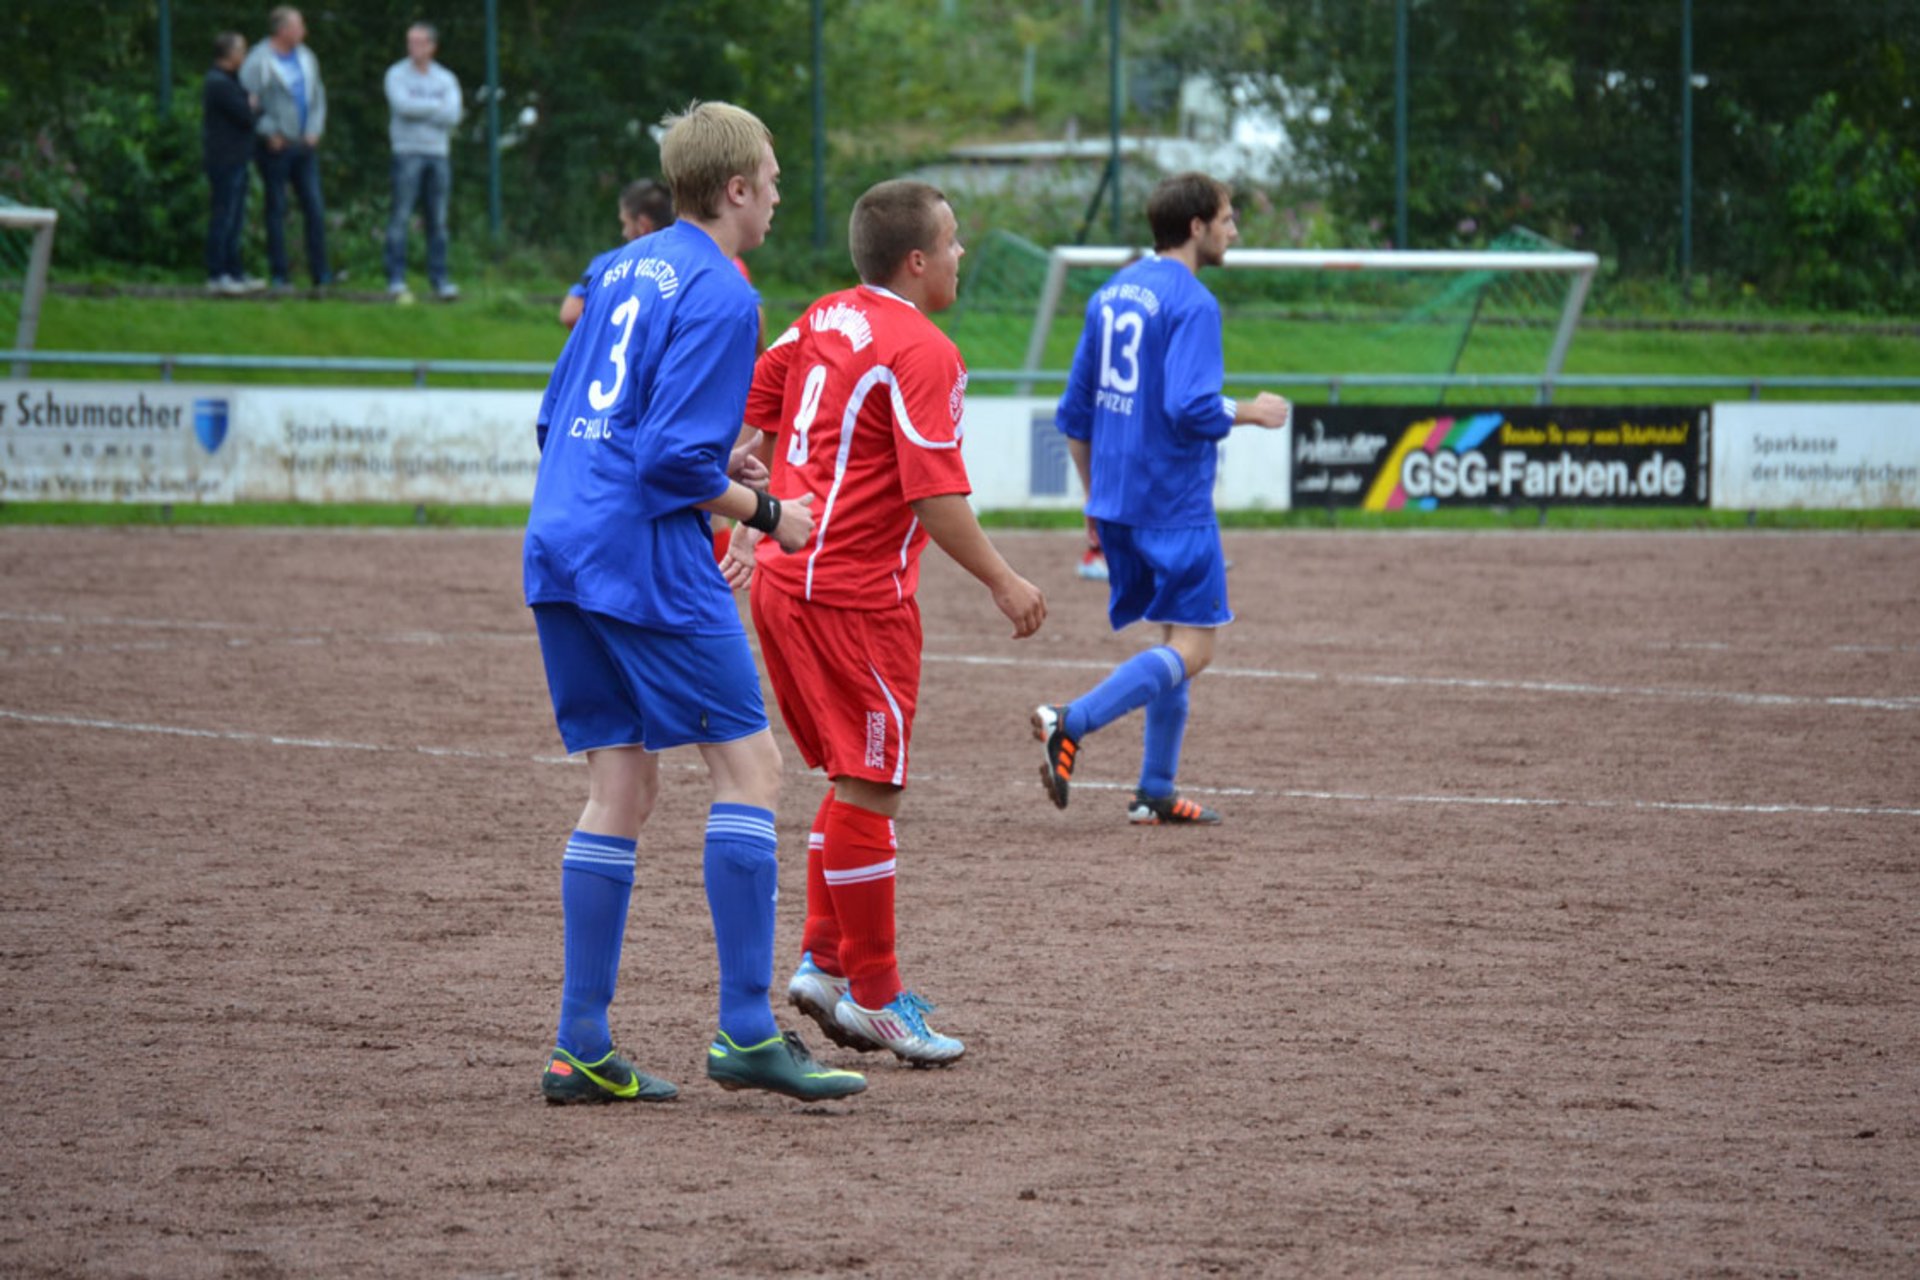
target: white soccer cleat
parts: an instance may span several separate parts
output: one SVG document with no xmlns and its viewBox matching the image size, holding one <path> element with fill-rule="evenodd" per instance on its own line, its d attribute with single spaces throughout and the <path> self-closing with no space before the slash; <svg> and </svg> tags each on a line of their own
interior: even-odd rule
<svg viewBox="0 0 1920 1280">
<path fill-rule="evenodd" d="M 914 1066 L 946 1065 L 958 1060 L 966 1050 L 962 1041 L 933 1031 L 925 1022 L 925 1014 L 935 1007 L 914 993 L 904 991 L 881 1009 L 869 1010 L 856 1003 L 849 993 L 841 998 L 835 1008 L 835 1018 L 846 1033 L 891 1051 L 902 1060 Z"/>
<path fill-rule="evenodd" d="M 875 1042 L 855 1036 L 840 1025 L 836 1018 L 836 1007 L 841 998 L 849 993 L 848 979 L 828 974 L 813 962 L 812 952 L 804 952 L 800 964 L 789 981 L 788 998 L 790 1003 L 813 1020 L 830 1040 L 841 1047 L 863 1052 L 875 1051 L 885 1047 Z"/>
</svg>

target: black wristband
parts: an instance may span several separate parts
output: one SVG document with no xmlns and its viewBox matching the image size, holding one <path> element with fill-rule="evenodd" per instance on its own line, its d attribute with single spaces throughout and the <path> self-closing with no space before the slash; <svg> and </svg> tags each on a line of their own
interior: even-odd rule
<svg viewBox="0 0 1920 1280">
<path fill-rule="evenodd" d="M 754 514 L 741 522 L 748 527 L 767 534 L 773 534 L 779 525 L 781 514 L 781 502 L 766 492 L 756 490 L 757 508 Z"/>
</svg>

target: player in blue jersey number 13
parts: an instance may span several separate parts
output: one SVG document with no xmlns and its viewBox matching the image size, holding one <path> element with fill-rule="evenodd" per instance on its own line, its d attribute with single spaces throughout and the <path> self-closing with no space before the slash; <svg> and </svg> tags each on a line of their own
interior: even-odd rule
<svg viewBox="0 0 1920 1280">
<path fill-rule="evenodd" d="M 1270 392 L 1242 402 L 1223 396 L 1224 369 L 1219 304 L 1197 277 L 1201 268 L 1219 265 L 1238 234 L 1229 188 L 1205 174 L 1186 172 L 1159 183 L 1147 205 L 1156 254 L 1123 268 L 1093 294 L 1057 418 L 1088 495 L 1086 513 L 1095 524 L 1108 568 L 1110 622 L 1116 631 L 1141 619 L 1162 627 L 1162 642 L 1123 663 L 1095 688 L 1068 703 L 1043 705 L 1031 714 L 1032 729 L 1045 748 L 1042 780 L 1055 806 L 1065 809 L 1081 743 L 1089 734 L 1143 707 L 1145 745 L 1139 782 L 1127 814 L 1134 824 L 1212 824 L 1218 814 L 1176 794 L 1175 777 L 1188 714 L 1190 682 L 1212 661 L 1216 629 L 1230 622 L 1225 564 L 1212 498 L 1220 442 L 1236 424 L 1281 429 L 1290 419 L 1291 405 Z"/>
</svg>

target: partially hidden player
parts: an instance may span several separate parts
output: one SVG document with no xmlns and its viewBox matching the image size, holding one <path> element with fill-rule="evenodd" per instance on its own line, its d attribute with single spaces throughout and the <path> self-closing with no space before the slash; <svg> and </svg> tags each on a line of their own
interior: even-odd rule
<svg viewBox="0 0 1920 1280">
<path fill-rule="evenodd" d="M 574 328 L 584 311 L 586 298 L 592 284 L 618 255 L 627 243 L 671 225 L 674 220 L 674 209 L 671 193 L 662 183 L 651 180 L 639 180 L 629 184 L 621 191 L 616 205 L 623 243 L 595 257 L 570 288 L 562 301 L 558 316 L 559 322 L 568 329 Z"/>
<path fill-rule="evenodd" d="M 1205 174 L 1189 172 L 1161 181 L 1147 203 L 1156 254 L 1120 269 L 1089 301 L 1083 331 L 1055 418 L 1081 476 L 1108 569 L 1110 622 L 1115 631 L 1142 620 L 1161 626 L 1163 642 L 1127 660 L 1091 690 L 1069 703 L 1037 707 L 1031 717 L 1034 734 L 1044 745 L 1043 783 L 1055 806 L 1065 809 L 1081 745 L 1087 736 L 1137 709 L 1145 708 L 1142 771 L 1127 815 L 1134 824 L 1213 824 L 1220 815 L 1176 794 L 1175 780 L 1189 709 L 1189 685 L 1213 659 L 1216 629 L 1232 621 L 1226 590 L 1226 567 L 1212 499 L 1219 443 L 1236 424 L 1283 428 L 1292 412 L 1287 400 L 1265 391 L 1246 402 L 1225 397 L 1221 315 L 1216 300 L 1196 276 L 1200 269 L 1220 264 L 1239 234 L 1229 188 Z"/>
<path fill-rule="evenodd" d="M 525 595 L 535 617 L 558 728 L 569 753 L 586 753 L 590 795 L 563 856 L 564 972 L 558 1030 L 541 1086 L 549 1102 L 663 1101 L 677 1092 L 614 1050 L 608 1023 L 636 866 L 637 838 L 659 792 L 658 751 L 696 745 L 713 788 L 702 864 L 719 964 L 719 1028 L 707 1052 L 708 1075 L 725 1088 L 760 1088 L 808 1100 L 841 1097 L 866 1088 L 863 1076 L 818 1065 L 797 1035 L 778 1028 L 770 1006 L 777 871 L 774 813 L 781 771 L 749 645 L 727 582 L 712 558 L 708 512 L 742 519 L 786 546 L 800 547 L 813 529 L 807 500 L 782 503 L 731 478 L 732 452 L 752 376 L 758 298 L 730 260 L 763 240 L 780 197 L 770 134 L 751 112 L 710 101 L 668 118 L 660 156 L 682 216 L 678 223 L 629 244 L 606 266 L 556 364 L 539 416 L 542 454 L 524 547 Z"/>
<path fill-rule="evenodd" d="M 902 985 L 895 953 L 896 817 L 901 809 L 920 677 L 922 630 L 916 595 L 920 556 L 929 538 L 986 587 L 1018 639 L 1032 635 L 1046 617 L 1043 593 L 1011 568 L 982 531 L 966 500 L 970 487 L 960 448 L 966 371 L 957 348 L 928 317 L 954 303 L 962 253 L 953 211 L 941 192 L 925 183 L 891 180 L 866 191 L 850 216 L 849 247 L 862 284 L 818 299 L 766 352 L 757 368 L 746 416 L 771 451 L 772 493 L 822 495 L 811 537 L 798 549 L 737 531 L 727 569 L 737 584 L 750 580 L 752 616 L 784 722 L 806 762 L 833 780 L 811 824 L 803 957 L 789 985 L 789 998 L 839 1044 L 863 1050 L 888 1050 L 915 1066 L 953 1062 L 965 1044 L 928 1026 L 929 1003 Z"/>
</svg>

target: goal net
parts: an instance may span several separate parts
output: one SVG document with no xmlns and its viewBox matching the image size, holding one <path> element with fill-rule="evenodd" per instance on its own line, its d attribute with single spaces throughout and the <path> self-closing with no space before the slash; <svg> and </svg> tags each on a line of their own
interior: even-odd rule
<svg viewBox="0 0 1920 1280">
<path fill-rule="evenodd" d="M 33 349 L 41 307 L 45 295 L 57 214 L 53 210 L 27 207 L 0 197 L 0 341 L 21 352 Z M 24 359 L 12 362 L 12 376 L 25 377 L 30 370 Z"/>
<path fill-rule="evenodd" d="M 1570 252 L 1530 232 L 1515 230 L 1482 251 L 1347 251 L 1234 249 L 1206 279 L 1223 306 L 1228 381 L 1266 384 L 1303 383 L 1350 375 L 1393 375 L 1396 385 L 1375 389 L 1380 399 L 1443 398 L 1446 384 L 1420 381 L 1437 375 L 1502 375 L 1549 382 L 1562 370 L 1599 260 L 1594 254 Z M 1146 252 L 1130 247 L 1062 246 L 1047 250 L 1006 232 L 994 232 L 973 252 L 960 298 L 944 322 L 972 367 L 1029 389 L 1036 383 L 1055 382 L 1069 364 L 1087 299 L 1113 272 Z"/>
</svg>

